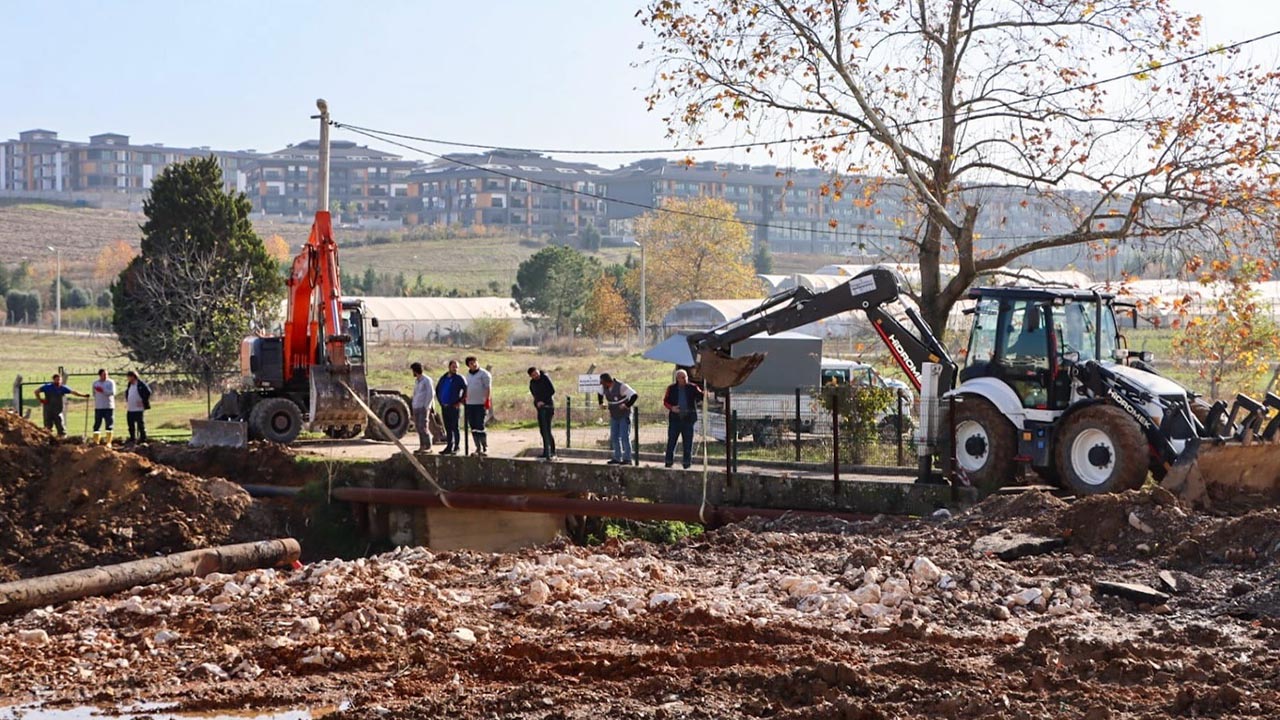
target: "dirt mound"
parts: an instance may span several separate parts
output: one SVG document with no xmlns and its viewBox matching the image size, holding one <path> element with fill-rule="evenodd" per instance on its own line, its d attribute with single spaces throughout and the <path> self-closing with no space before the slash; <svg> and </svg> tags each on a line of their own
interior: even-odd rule
<svg viewBox="0 0 1280 720">
<path fill-rule="evenodd" d="M 136 451 L 153 461 L 204 477 L 219 477 L 232 479 L 240 483 L 287 486 L 302 486 L 315 479 L 313 470 L 296 462 L 297 454 L 290 448 L 274 443 L 254 441 L 245 449 L 218 447 L 195 448 L 190 446 L 155 443 L 140 447 Z"/>
<path fill-rule="evenodd" d="M 997 522 L 1008 522 L 1048 514 L 1056 515 L 1070 507 L 1068 502 L 1047 492 L 1037 491 L 1028 491 L 1007 495 L 997 494 L 989 496 L 971 510 L 971 516 L 979 516 L 986 520 Z"/>
<path fill-rule="evenodd" d="M 8 580 L 186 550 L 242 539 L 258 539 L 248 525 L 261 523 L 260 514 L 248 513 L 252 501 L 242 489 L 228 481 L 203 479 L 112 448 L 59 442 L 21 418 L 7 413 L 0 418 L 0 580 Z"/>
</svg>

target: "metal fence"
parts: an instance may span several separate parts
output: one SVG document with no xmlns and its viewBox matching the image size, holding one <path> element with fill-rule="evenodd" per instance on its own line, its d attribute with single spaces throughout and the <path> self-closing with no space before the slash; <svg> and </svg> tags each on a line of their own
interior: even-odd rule
<svg viewBox="0 0 1280 720">
<path fill-rule="evenodd" d="M 735 469 L 739 463 L 774 463 L 797 464 L 811 470 L 834 470 L 856 466 L 887 467 L 915 467 L 917 463 L 914 435 L 919 410 L 906 395 L 897 392 L 889 407 L 869 420 L 870 432 L 851 434 L 848 423 L 839 421 L 840 406 L 822 403 L 818 386 L 799 386 L 787 395 L 731 394 L 726 398 L 708 394 L 705 414 L 700 406 L 695 427 L 695 455 L 700 457 L 706 422 L 707 455 L 726 468 Z M 564 398 L 557 410 L 556 426 L 557 442 L 568 448 L 603 450 L 608 448 L 609 413 L 594 393 L 574 393 Z M 662 403 L 667 385 L 631 385 L 641 397 L 631 411 L 631 437 L 637 463 L 640 453 L 648 460 L 662 458 L 668 442 L 668 414 Z M 677 440 L 674 461 L 680 463 L 681 448 Z"/>
<path fill-rule="evenodd" d="M 216 373 L 210 386 L 206 388 L 203 382 L 193 381 L 190 375 L 176 372 L 148 372 L 140 373 L 152 392 L 152 403 L 161 400 L 167 395 L 172 396 L 200 389 L 206 390 L 206 404 L 213 402 L 213 393 L 218 390 L 227 378 L 239 375 L 235 372 Z M 34 391 L 51 380 L 49 376 L 29 380 L 17 374 L 12 385 L 11 409 L 21 416 L 30 418 L 32 411 L 41 407 L 34 395 Z M 57 370 L 65 385 L 74 387 L 79 383 L 97 381 L 97 370 L 68 370 L 60 365 Z M 107 368 L 111 377 L 117 381 L 118 391 L 122 391 L 127 370 Z M 148 429 L 148 436 L 162 438 L 168 435 L 184 436 L 188 432 L 184 430 L 174 433 L 166 433 L 156 428 Z M 87 429 L 89 413 L 86 400 L 84 424 Z M 64 413 L 67 423 L 72 422 L 69 413 Z M 81 385 L 77 390 L 88 390 Z"/>
</svg>

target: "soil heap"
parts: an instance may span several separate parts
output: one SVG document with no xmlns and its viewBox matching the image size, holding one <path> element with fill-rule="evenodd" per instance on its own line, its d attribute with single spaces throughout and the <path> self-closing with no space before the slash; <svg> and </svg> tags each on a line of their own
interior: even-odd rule
<svg viewBox="0 0 1280 720">
<path fill-rule="evenodd" d="M 61 440 L 11 412 L 0 412 L 0 582 L 216 545 L 277 536 L 242 488 L 225 480 L 201 478 L 135 455 L 102 446 L 86 445 L 74 440 Z"/>
</svg>

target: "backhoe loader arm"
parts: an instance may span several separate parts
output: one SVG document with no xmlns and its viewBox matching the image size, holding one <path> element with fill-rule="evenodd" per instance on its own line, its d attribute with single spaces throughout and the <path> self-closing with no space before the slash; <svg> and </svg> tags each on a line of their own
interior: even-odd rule
<svg viewBox="0 0 1280 720">
<path fill-rule="evenodd" d="M 715 388 L 733 387 L 744 381 L 764 358 L 758 354 L 736 359 L 729 357 L 732 345 L 762 332 L 774 334 L 853 310 L 863 311 L 899 366 L 905 371 L 918 391 L 921 387 L 923 363 L 931 362 L 943 365 L 943 377 L 939 387 L 949 390 L 955 377 L 956 365 L 916 311 L 908 306 L 902 306 L 913 328 L 909 329 L 884 310 L 884 306 L 899 300 L 899 287 L 894 273 L 882 268 L 871 268 L 839 286 L 817 294 L 801 286 L 772 297 L 741 316 L 705 332 L 689 335 L 688 342 L 704 377 Z"/>
</svg>

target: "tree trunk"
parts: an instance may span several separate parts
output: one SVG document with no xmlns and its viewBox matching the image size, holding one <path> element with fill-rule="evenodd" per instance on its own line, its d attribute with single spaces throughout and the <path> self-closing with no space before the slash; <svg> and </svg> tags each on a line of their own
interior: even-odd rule
<svg viewBox="0 0 1280 720">
<path fill-rule="evenodd" d="M 0 584 L 0 616 L 75 599 L 115 593 L 137 586 L 157 583 L 184 577 L 202 577 L 213 572 L 233 573 L 242 570 L 291 564 L 300 557 L 300 544 L 292 538 L 215 547 L 173 554 L 166 556 L 27 579 Z"/>
</svg>

